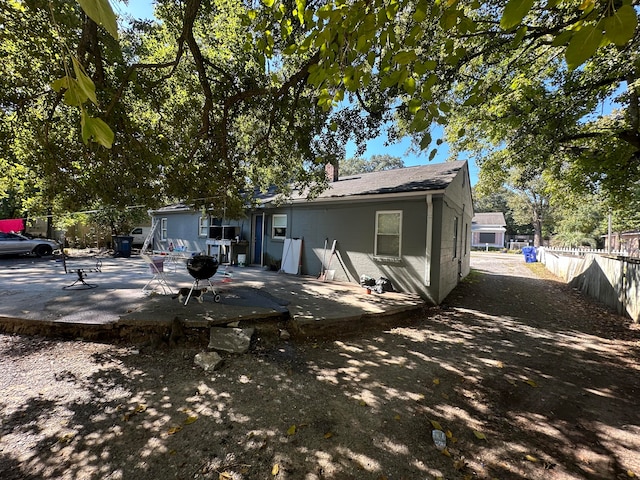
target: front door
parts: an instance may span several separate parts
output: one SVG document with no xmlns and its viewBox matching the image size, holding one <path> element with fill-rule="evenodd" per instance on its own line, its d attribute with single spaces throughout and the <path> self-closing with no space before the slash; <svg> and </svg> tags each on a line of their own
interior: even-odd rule
<svg viewBox="0 0 640 480">
<path fill-rule="evenodd" d="M 257 215 L 254 217 L 253 254 L 253 264 L 262 264 L 262 260 L 263 222 L 263 215 Z"/>
</svg>

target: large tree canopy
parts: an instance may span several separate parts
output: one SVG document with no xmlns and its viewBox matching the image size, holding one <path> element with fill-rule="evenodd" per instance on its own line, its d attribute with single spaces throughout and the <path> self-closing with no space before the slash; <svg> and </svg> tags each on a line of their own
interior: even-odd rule
<svg viewBox="0 0 640 480">
<path fill-rule="evenodd" d="M 14 0 L 0 7 L 3 96 L 1 106 L 0 141 L 4 147 L 2 182 L 39 205 L 61 209 L 84 205 L 154 204 L 171 197 L 233 211 L 239 204 L 242 192 L 276 185 L 285 193 L 290 186 L 324 188 L 324 164 L 344 157 L 344 143 L 354 139 L 361 151 L 365 141 L 386 131 L 391 140 L 409 134 L 419 149 L 433 150 L 443 140 L 432 138 L 431 127 L 436 123 L 447 125 L 460 150 L 483 152 L 509 149 L 495 158 L 520 163 L 521 172 L 542 165 L 580 185 L 585 177 L 594 187 L 621 190 L 637 181 L 639 146 L 637 1 L 586 0 L 581 2 L 557 0 L 466 1 L 390 0 L 270 0 L 241 2 L 234 0 L 156 0 L 155 20 L 118 28 L 108 1 Z M 616 115 L 595 119 L 598 107 L 618 94 Z"/>
</svg>

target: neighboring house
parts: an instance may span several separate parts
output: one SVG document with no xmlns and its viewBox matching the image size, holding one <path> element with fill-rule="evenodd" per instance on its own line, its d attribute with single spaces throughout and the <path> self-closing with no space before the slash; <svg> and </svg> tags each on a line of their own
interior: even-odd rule
<svg viewBox="0 0 640 480">
<path fill-rule="evenodd" d="M 498 248 L 505 248 L 505 242 L 506 222 L 502 212 L 490 212 L 488 213 L 476 213 L 472 220 L 472 237 L 471 244 L 473 248 L 485 248 L 489 247 Z"/>
<path fill-rule="evenodd" d="M 220 247 L 215 243 L 231 243 L 222 247 L 222 261 L 236 262 L 239 250 L 246 256 L 248 263 L 279 268 L 284 255 L 285 240 L 302 239 L 298 274 L 317 276 L 329 262 L 332 243 L 337 240 L 337 255 L 331 259 L 330 269 L 335 271 L 335 280 L 358 282 L 362 274 L 376 279 L 383 276 L 389 279 L 397 290 L 416 293 L 432 303 L 439 304 L 470 270 L 470 242 L 473 211 L 468 165 L 463 160 L 383 171 L 338 178 L 337 169 L 329 166 L 330 187 L 316 198 L 308 199 L 299 191 L 284 201 L 274 195 L 266 194 L 258 196 L 258 207 L 247 211 L 245 219 L 230 221 L 211 220 L 208 236 L 202 222 L 208 221 L 200 214 L 183 205 L 153 211 L 154 221 L 162 221 L 162 236 L 156 231 L 154 248 L 166 249 L 171 241 L 175 245 L 186 245 L 188 250 L 217 255 Z"/>
<path fill-rule="evenodd" d="M 640 231 L 627 231 L 629 232 L 613 233 L 610 240 L 608 235 L 602 235 L 605 245 L 605 249 L 609 249 L 609 243 L 611 243 L 611 250 L 616 251 L 625 251 L 631 256 L 640 257 Z"/>
</svg>

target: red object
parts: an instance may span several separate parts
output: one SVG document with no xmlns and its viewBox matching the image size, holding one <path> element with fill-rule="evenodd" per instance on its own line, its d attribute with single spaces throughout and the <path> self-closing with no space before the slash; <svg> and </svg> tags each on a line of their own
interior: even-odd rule
<svg viewBox="0 0 640 480">
<path fill-rule="evenodd" d="M 24 231 L 24 224 L 23 219 L 7 219 L 3 220 L 0 220 L 0 232 L 4 232 L 6 233 L 13 232 L 18 233 Z"/>
</svg>

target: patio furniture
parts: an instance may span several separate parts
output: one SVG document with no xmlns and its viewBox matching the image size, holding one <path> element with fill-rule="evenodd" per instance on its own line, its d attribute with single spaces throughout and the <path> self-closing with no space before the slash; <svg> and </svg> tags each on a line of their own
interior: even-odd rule
<svg viewBox="0 0 640 480">
<path fill-rule="evenodd" d="M 165 257 L 151 257 L 145 254 L 140 254 L 141 258 L 147 263 L 150 272 L 153 276 L 142 289 L 142 293 L 151 293 L 157 287 L 162 289 L 163 294 L 167 295 L 167 289 L 170 294 L 174 294 L 168 282 L 164 272 L 164 265 Z"/>
<path fill-rule="evenodd" d="M 62 251 L 62 263 L 64 268 L 65 274 L 76 274 L 77 278 L 74 282 L 61 288 L 66 290 L 71 289 L 76 290 L 80 290 L 98 288 L 97 284 L 85 282 L 88 273 L 101 272 L 102 265 L 102 261 L 98 258 L 94 264 L 90 266 L 75 266 L 74 268 L 70 268 L 67 262 L 67 255 Z"/>
</svg>

